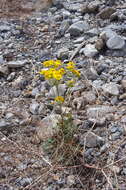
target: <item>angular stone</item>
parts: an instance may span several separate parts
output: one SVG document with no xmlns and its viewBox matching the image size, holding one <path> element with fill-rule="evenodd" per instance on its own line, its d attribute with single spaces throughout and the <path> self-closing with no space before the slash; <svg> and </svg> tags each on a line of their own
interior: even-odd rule
<svg viewBox="0 0 126 190">
<path fill-rule="evenodd" d="M 75 23 L 70 26 L 68 32 L 69 30 L 70 35 L 74 36 L 78 36 L 85 31 L 87 31 L 89 28 L 89 24 L 85 21 L 79 21 Z"/>
<path fill-rule="evenodd" d="M 27 65 L 27 60 L 21 60 L 23 61 L 20 60 L 18 61 L 11 61 L 7 63 L 7 66 L 10 68 L 20 68 L 24 66 L 26 63 Z"/>
<path fill-rule="evenodd" d="M 39 104 L 36 102 L 35 102 L 30 105 L 30 109 L 29 107 L 31 113 L 36 115 L 37 113 L 38 115 Z"/>
<path fill-rule="evenodd" d="M 60 84 L 58 87 L 59 94 L 58 95 L 57 90 L 55 86 L 50 89 L 49 93 L 47 93 L 47 96 L 50 98 L 54 98 L 59 95 L 60 96 L 64 96 L 64 95 L 66 91 L 66 85 L 64 84 Z"/>
<path fill-rule="evenodd" d="M 97 106 L 90 106 L 87 110 L 87 114 L 88 118 L 101 118 L 107 116 L 105 115 L 111 113 L 115 111 L 115 108 L 111 106 L 99 105 L 95 105 Z"/>
<path fill-rule="evenodd" d="M 82 140 L 87 144 L 85 145 L 89 148 L 93 148 L 101 146 L 103 146 L 104 142 L 104 139 L 101 137 L 97 135 L 92 132 L 90 132 L 87 136 L 87 137 Z"/>
<path fill-rule="evenodd" d="M 116 12 L 116 9 L 115 9 L 111 7 L 106 7 L 108 8 L 105 8 L 102 10 L 100 12 L 97 16 L 101 18 L 102 19 L 109 19 L 111 15 L 115 12 Z"/>
<path fill-rule="evenodd" d="M 123 88 L 126 89 L 126 80 L 122 80 L 121 83 Z"/>
<path fill-rule="evenodd" d="M 67 48 L 62 48 L 61 50 L 60 48 L 57 54 L 57 58 L 63 60 L 68 59 L 69 51 L 69 49 Z"/>
<path fill-rule="evenodd" d="M 110 94 L 111 95 L 115 95 L 115 96 L 119 95 L 119 88 L 117 84 L 113 82 L 110 83 L 106 84 L 105 83 L 102 87 L 103 91 L 106 93 Z"/>
<path fill-rule="evenodd" d="M 125 40 L 120 36 L 119 35 L 115 35 L 115 36 L 109 39 L 108 40 L 106 43 L 107 47 L 110 49 L 116 50 L 121 49 L 123 48 L 125 44 Z"/>
<path fill-rule="evenodd" d="M 36 143 L 47 140 L 49 138 L 53 137 L 53 135 L 54 135 L 59 131 L 59 127 L 58 124 L 61 118 L 61 116 L 56 114 L 52 114 L 48 116 L 43 119 L 44 120 L 38 121 L 36 123 L 36 128 L 37 126 L 36 130 L 37 134 L 35 138 L 35 141 Z"/>
<path fill-rule="evenodd" d="M 98 50 L 94 47 L 96 46 L 92 44 L 87 44 L 83 50 L 83 54 L 84 53 L 86 57 L 93 57 L 98 54 Z"/>
</svg>

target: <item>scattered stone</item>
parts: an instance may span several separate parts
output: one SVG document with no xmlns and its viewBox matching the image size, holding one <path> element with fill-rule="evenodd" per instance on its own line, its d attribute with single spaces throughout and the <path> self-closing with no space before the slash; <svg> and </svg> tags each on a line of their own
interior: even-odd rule
<svg viewBox="0 0 126 190">
<path fill-rule="evenodd" d="M 126 80 L 122 80 L 121 83 L 123 88 L 126 89 Z"/>
<path fill-rule="evenodd" d="M 11 27 L 7 25 L 1 25 L 0 27 L 0 31 L 3 32 L 7 32 L 11 30 Z"/>
<path fill-rule="evenodd" d="M 111 83 L 105 84 L 102 86 L 102 88 L 105 94 L 106 93 L 112 95 L 118 96 L 119 94 L 119 88 L 117 84 L 112 82 Z"/>
<path fill-rule="evenodd" d="M 57 58 L 63 60 L 68 59 L 69 53 L 69 49 L 67 48 L 63 48 L 59 50 L 57 54 Z"/>
<path fill-rule="evenodd" d="M 75 176 L 73 175 L 69 175 L 67 178 L 67 185 L 70 187 L 75 184 Z"/>
<path fill-rule="evenodd" d="M 0 131 L 7 130 L 11 130 L 9 129 L 10 127 L 10 123 L 7 122 L 3 119 L 1 119 L 0 122 Z"/>
<path fill-rule="evenodd" d="M 66 85 L 64 84 L 60 84 L 58 87 L 59 94 L 57 94 L 57 91 L 55 86 L 51 88 L 48 94 L 46 95 L 50 98 L 54 98 L 59 95 L 60 96 L 64 96 L 64 95 L 66 91 Z"/>
<path fill-rule="evenodd" d="M 58 124 L 60 119 L 61 119 L 60 115 L 52 114 L 50 115 L 49 115 L 42 120 L 40 121 L 36 121 L 35 123 L 36 127 L 37 135 L 35 136 L 34 143 L 41 143 L 39 142 L 44 141 L 47 140 L 49 138 L 53 137 L 53 135 L 55 135 L 59 130 Z"/>
<path fill-rule="evenodd" d="M 108 7 L 103 9 L 96 15 L 102 19 L 109 19 L 111 15 L 115 12 L 116 12 L 116 9 L 115 9 L 111 7 Z"/>
<path fill-rule="evenodd" d="M 3 65 L 1 66 L 0 67 L 0 76 L 5 76 L 6 77 L 9 73 L 8 67 Z"/>
<path fill-rule="evenodd" d="M 108 40 L 106 43 L 107 47 L 110 49 L 115 50 L 122 49 L 123 48 L 125 44 L 125 40 L 120 36 L 119 35 L 115 35 L 115 36 L 109 39 Z"/>
<path fill-rule="evenodd" d="M 86 91 L 81 94 L 81 95 L 84 99 L 87 104 L 90 104 L 95 103 L 96 99 L 96 97 L 95 93 L 94 93 L 91 91 Z"/>
<path fill-rule="evenodd" d="M 87 138 L 82 137 L 84 138 L 83 141 L 83 146 L 85 142 L 87 144 L 85 145 L 89 148 L 93 148 L 103 146 L 104 142 L 104 139 L 101 137 L 97 135 L 92 132 L 91 132 L 85 137 Z M 82 145 L 82 142 L 81 143 Z"/>
<path fill-rule="evenodd" d="M 79 21 L 75 23 L 70 26 L 68 32 L 69 30 L 70 35 L 73 36 L 80 36 L 82 32 L 83 33 L 85 30 L 86 32 L 89 28 L 89 26 L 87 22 L 85 21 Z"/>
<path fill-rule="evenodd" d="M 87 110 L 87 114 L 88 118 L 99 118 L 107 116 L 106 115 L 115 111 L 115 108 L 111 106 L 99 105 L 95 105 L 97 106 L 90 106 Z"/>
<path fill-rule="evenodd" d="M 30 112 L 35 115 L 38 114 L 39 104 L 36 102 L 35 102 L 31 104 L 29 110 L 30 108 Z"/>
<path fill-rule="evenodd" d="M 83 50 L 84 55 L 87 57 L 93 57 L 97 55 L 98 53 L 98 51 L 95 47 L 95 45 L 89 44 L 87 44 Z"/>
<path fill-rule="evenodd" d="M 83 14 L 88 13 L 96 13 L 97 10 L 98 12 L 99 2 L 97 0 L 95 1 L 93 1 L 89 3 L 85 2 L 87 3 L 84 3 L 81 9 L 81 13 Z"/>
<path fill-rule="evenodd" d="M 16 179 L 16 184 L 20 184 L 18 185 L 25 187 L 30 184 L 32 183 L 33 179 L 29 177 L 23 177 L 25 178 L 19 177 L 20 178 Z"/>
<path fill-rule="evenodd" d="M 7 62 L 7 66 L 10 68 L 20 68 L 27 64 L 29 62 L 27 60 L 23 60 L 21 61 L 13 61 Z"/>
</svg>

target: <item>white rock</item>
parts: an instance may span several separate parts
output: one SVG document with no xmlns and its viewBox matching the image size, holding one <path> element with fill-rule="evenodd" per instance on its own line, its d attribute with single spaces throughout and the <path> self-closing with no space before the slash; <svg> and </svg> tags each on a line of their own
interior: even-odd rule
<svg viewBox="0 0 126 190">
<path fill-rule="evenodd" d="M 64 84 L 60 84 L 58 87 L 59 93 L 60 94 L 58 94 L 55 86 L 50 89 L 49 93 L 47 93 L 47 96 L 50 98 L 54 98 L 59 95 L 60 96 L 64 96 L 66 89 L 66 85 Z"/>
<path fill-rule="evenodd" d="M 19 68 L 24 66 L 27 62 L 27 60 L 21 60 L 23 61 L 20 60 L 18 61 L 11 61 L 7 63 L 7 66 L 10 68 Z"/>
<path fill-rule="evenodd" d="M 94 57 L 97 53 L 98 55 L 98 51 L 95 47 L 95 45 L 91 44 L 87 44 L 83 50 L 83 54 L 84 53 L 86 57 Z"/>
<path fill-rule="evenodd" d="M 110 49 L 116 50 L 117 49 L 122 49 L 123 48 L 125 44 L 125 40 L 120 36 L 119 35 L 115 35 L 115 36 L 109 39 L 108 40 L 106 43 L 107 47 Z"/>
<path fill-rule="evenodd" d="M 105 83 L 102 87 L 103 91 L 106 93 L 110 94 L 111 95 L 115 95 L 115 96 L 119 95 L 119 88 L 117 84 L 113 82 L 110 83 L 106 84 Z"/>
</svg>

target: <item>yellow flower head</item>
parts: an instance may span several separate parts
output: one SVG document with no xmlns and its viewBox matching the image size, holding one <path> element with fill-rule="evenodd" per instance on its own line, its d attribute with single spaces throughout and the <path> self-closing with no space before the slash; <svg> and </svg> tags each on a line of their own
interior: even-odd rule
<svg viewBox="0 0 126 190">
<path fill-rule="evenodd" d="M 68 62 L 66 68 L 71 71 L 71 70 L 75 68 L 75 63 L 73 62 Z"/>
<path fill-rule="evenodd" d="M 54 65 L 55 61 L 53 60 L 50 60 L 46 61 L 42 63 L 44 67 L 50 67 Z"/>
<path fill-rule="evenodd" d="M 63 103 L 64 102 L 64 98 L 61 96 L 57 96 L 56 98 L 55 96 L 55 101 L 59 103 Z"/>
<path fill-rule="evenodd" d="M 60 60 L 56 60 L 54 63 L 54 67 L 57 68 L 62 65 L 62 64 Z"/>
<path fill-rule="evenodd" d="M 62 79 L 62 75 L 59 70 L 55 70 L 53 73 L 53 78 L 57 80 L 61 80 Z"/>
<path fill-rule="evenodd" d="M 80 77 L 80 72 L 78 70 L 74 69 L 70 71 L 78 77 Z"/>
</svg>

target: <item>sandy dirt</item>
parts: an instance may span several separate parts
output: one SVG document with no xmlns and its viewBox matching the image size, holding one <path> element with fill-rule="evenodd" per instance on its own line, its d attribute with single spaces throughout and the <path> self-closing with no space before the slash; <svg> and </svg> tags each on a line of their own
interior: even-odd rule
<svg viewBox="0 0 126 190">
<path fill-rule="evenodd" d="M 0 3 L 0 17 L 4 18 L 6 17 L 10 18 L 19 17 L 25 17 L 31 14 L 35 11 L 39 11 L 47 8 L 51 5 L 52 1 L 53 0 L 1 0 Z"/>
</svg>

